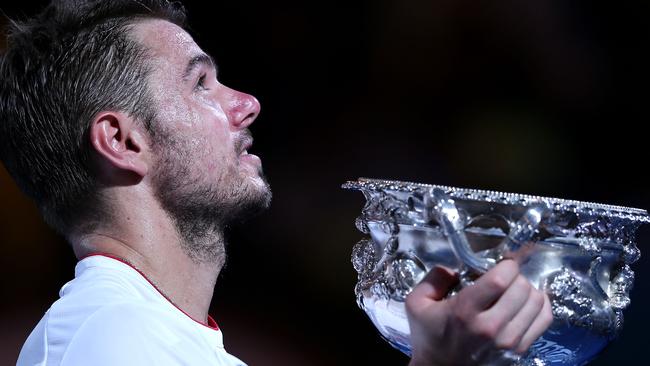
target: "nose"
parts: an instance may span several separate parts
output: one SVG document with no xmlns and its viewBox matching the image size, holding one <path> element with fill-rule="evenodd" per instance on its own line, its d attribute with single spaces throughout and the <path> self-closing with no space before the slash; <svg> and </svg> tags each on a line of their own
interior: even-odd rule
<svg viewBox="0 0 650 366">
<path fill-rule="evenodd" d="M 238 129 L 243 129 L 249 126 L 256 119 L 260 112 L 261 107 L 259 101 L 252 95 L 234 90 L 231 89 L 232 97 L 228 111 L 229 117 L 232 125 Z"/>
</svg>

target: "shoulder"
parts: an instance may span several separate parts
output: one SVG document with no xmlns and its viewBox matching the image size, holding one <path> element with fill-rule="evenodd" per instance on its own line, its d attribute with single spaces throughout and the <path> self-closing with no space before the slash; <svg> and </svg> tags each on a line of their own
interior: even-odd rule
<svg viewBox="0 0 650 366">
<path fill-rule="evenodd" d="M 134 365 L 179 364 L 182 360 L 175 360 L 177 354 L 171 352 L 180 340 L 169 325 L 168 318 L 164 312 L 149 304 L 136 302 L 112 304 L 100 308 L 88 317 L 72 336 L 61 361 L 62 365 L 92 364 L 97 365 Z"/>
<path fill-rule="evenodd" d="M 49 339 L 55 343 L 66 344 L 72 335 L 78 332 L 85 325 L 93 323 L 92 319 L 103 320 L 107 317 L 111 317 L 121 312 L 124 317 L 135 317 L 134 313 L 139 312 L 138 317 L 142 317 L 148 313 L 145 309 L 152 307 L 150 301 L 136 283 L 117 271 L 103 271 L 99 269 L 86 271 L 83 276 L 76 278 L 65 285 L 60 292 L 61 297 L 53 303 L 48 312 L 47 321 L 44 325 Z M 120 322 L 106 322 L 107 327 L 118 327 Z"/>
<path fill-rule="evenodd" d="M 127 365 L 178 364 L 173 361 L 174 355 L 169 354 L 169 350 L 175 348 L 178 337 L 170 326 L 169 315 L 152 305 L 136 301 L 125 303 L 110 303 L 102 306 L 84 309 L 67 307 L 54 312 L 50 309 L 32 332 L 22 348 L 17 365 Z"/>
</svg>

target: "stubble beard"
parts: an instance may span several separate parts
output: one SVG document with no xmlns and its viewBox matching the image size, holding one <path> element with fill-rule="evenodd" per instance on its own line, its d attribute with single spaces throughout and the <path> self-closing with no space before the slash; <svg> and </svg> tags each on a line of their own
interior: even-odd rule
<svg viewBox="0 0 650 366">
<path fill-rule="evenodd" d="M 270 206 L 271 194 L 270 188 L 260 169 L 258 173 L 262 185 L 254 183 L 251 177 L 244 175 L 237 166 L 225 166 L 216 182 L 206 182 L 206 176 L 192 164 L 193 160 L 189 145 L 159 135 L 154 146 L 154 151 L 159 157 L 152 179 L 156 196 L 162 207 L 171 218 L 180 237 L 180 244 L 185 253 L 196 263 L 212 263 L 222 267 L 226 261 L 224 230 L 231 224 L 240 222 L 252 217 Z"/>
</svg>

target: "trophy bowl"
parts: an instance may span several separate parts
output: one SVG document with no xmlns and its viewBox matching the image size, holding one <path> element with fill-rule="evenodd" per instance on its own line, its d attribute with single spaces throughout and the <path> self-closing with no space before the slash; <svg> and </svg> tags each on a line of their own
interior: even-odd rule
<svg viewBox="0 0 650 366">
<path fill-rule="evenodd" d="M 459 273 L 459 288 L 451 292 L 448 297 L 505 258 L 511 258 L 519 263 L 521 272 L 537 288 L 545 291 L 551 301 L 554 321 L 523 357 L 513 357 L 506 352 L 493 365 L 583 365 L 595 357 L 620 331 L 623 323 L 623 311 L 630 303 L 629 293 L 635 277 L 630 265 L 639 259 L 640 253 L 635 244 L 635 233 L 639 226 L 650 221 L 647 210 L 545 197 L 414 183 L 361 178 L 344 184 L 343 188 L 362 191 L 367 201 L 356 221 L 356 227 L 367 236 L 354 246 L 351 262 L 358 273 L 358 282 L 355 288 L 358 304 L 367 314 L 386 341 L 407 355 L 411 356 L 410 333 L 404 303 L 406 297 L 428 271 L 437 266 L 443 266 Z"/>
</svg>

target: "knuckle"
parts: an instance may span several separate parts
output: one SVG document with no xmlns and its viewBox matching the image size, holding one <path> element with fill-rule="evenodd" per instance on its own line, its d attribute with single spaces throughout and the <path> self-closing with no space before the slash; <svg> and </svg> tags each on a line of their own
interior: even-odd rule
<svg viewBox="0 0 650 366">
<path fill-rule="evenodd" d="M 456 323 L 467 325 L 471 324 L 472 319 L 473 317 L 470 311 L 469 312 L 466 306 L 456 306 L 455 308 L 454 306 L 451 315 L 452 320 Z"/>
<path fill-rule="evenodd" d="M 499 267 L 500 269 L 509 273 L 518 272 L 519 270 L 519 266 L 517 262 L 513 260 L 504 260 L 499 263 Z"/>
<path fill-rule="evenodd" d="M 488 281 L 487 285 L 491 287 L 492 289 L 496 291 L 503 292 L 507 289 L 510 283 L 509 278 L 506 277 L 508 276 L 502 275 L 495 275 Z"/>
<path fill-rule="evenodd" d="M 515 280 L 515 285 L 521 292 L 529 291 L 532 289 L 532 285 L 530 283 L 527 278 L 526 278 L 522 275 L 518 275 L 516 279 Z"/>
<path fill-rule="evenodd" d="M 483 321 L 479 322 L 476 322 L 472 328 L 473 332 L 479 337 L 486 340 L 495 340 L 498 334 L 499 329 L 498 325 L 494 322 L 490 321 Z"/>
<path fill-rule="evenodd" d="M 531 344 L 520 344 L 516 346 L 516 348 L 512 347 L 514 348 L 514 352 L 519 355 L 524 355 L 528 350 Z"/>
<path fill-rule="evenodd" d="M 509 335 L 511 336 L 503 337 L 499 338 L 495 343 L 496 347 L 500 349 L 512 350 L 514 349 L 519 345 L 520 341 L 520 337 Z"/>
<path fill-rule="evenodd" d="M 540 291 L 536 290 L 531 293 L 531 300 L 536 309 L 540 310 L 544 308 L 543 307 L 545 302 L 545 297 L 543 293 Z"/>
</svg>

